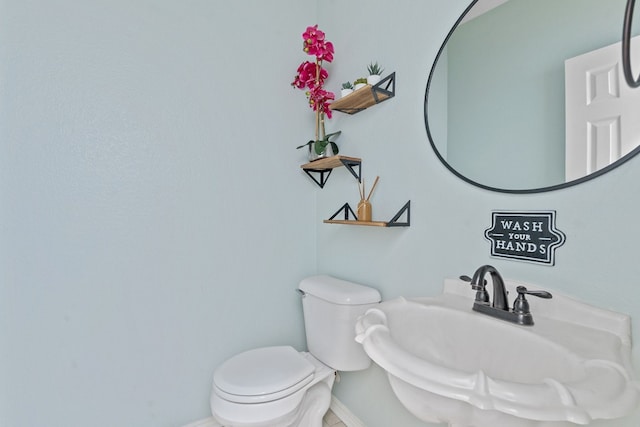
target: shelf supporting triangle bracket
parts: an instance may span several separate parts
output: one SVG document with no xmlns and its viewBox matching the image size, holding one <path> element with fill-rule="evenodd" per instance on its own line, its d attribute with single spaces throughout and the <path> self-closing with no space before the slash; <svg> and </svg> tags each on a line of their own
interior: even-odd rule
<svg viewBox="0 0 640 427">
<path fill-rule="evenodd" d="M 340 159 L 341 162 L 345 167 L 358 181 L 359 182 L 361 182 L 361 161 L 356 161 L 345 159 Z M 353 169 L 357 166 L 357 172 Z"/>
<path fill-rule="evenodd" d="M 389 99 L 395 96 L 395 72 L 393 72 L 372 87 L 373 96 L 376 103 L 379 103 L 387 99 Z M 379 94 L 382 94 L 386 96 L 384 99 L 379 99 Z"/>
<path fill-rule="evenodd" d="M 333 169 L 304 169 L 304 172 L 318 185 L 323 188 L 329 177 Z M 314 174 L 320 175 L 318 180 Z"/>
<path fill-rule="evenodd" d="M 410 199 L 387 224 L 387 227 L 406 227 L 410 226 Z M 400 223 L 399 219 L 406 213 L 406 221 Z"/>
<path fill-rule="evenodd" d="M 344 220 L 350 220 L 349 216 L 350 214 L 353 216 L 353 220 L 357 220 L 357 216 L 356 215 L 353 211 L 348 203 L 346 203 L 328 219 L 333 220 L 337 216 L 341 214 L 345 215 L 344 216 Z"/>
</svg>

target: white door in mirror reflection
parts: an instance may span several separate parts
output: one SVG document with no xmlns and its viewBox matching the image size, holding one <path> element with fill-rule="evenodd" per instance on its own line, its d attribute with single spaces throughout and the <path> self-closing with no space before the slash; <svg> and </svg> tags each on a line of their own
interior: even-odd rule
<svg viewBox="0 0 640 427">
<path fill-rule="evenodd" d="M 616 44 L 592 51 L 565 61 L 566 142 L 565 173 L 567 182 L 586 176 L 614 162 L 631 151 L 640 144 L 640 89 L 631 89 L 625 82 L 621 64 L 621 42 Z M 636 74 L 640 69 L 640 35 L 632 40 L 632 68 Z"/>
</svg>

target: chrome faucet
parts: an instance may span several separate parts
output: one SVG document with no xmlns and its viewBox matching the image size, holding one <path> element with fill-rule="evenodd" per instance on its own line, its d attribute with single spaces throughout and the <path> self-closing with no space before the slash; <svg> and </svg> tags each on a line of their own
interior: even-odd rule
<svg viewBox="0 0 640 427">
<path fill-rule="evenodd" d="M 472 278 L 465 276 L 461 276 L 460 279 L 470 282 L 472 289 L 477 291 L 473 307 L 473 310 L 504 320 L 523 325 L 534 325 L 532 314 L 529 309 L 529 304 L 525 296 L 526 294 L 548 299 L 553 297 L 551 293 L 544 291 L 529 291 L 525 286 L 517 286 L 518 297 L 515 299 L 513 309 L 509 308 L 507 293 L 505 286 L 504 281 L 498 271 L 492 265 L 483 265 L 477 269 Z M 486 287 L 487 282 L 485 278 L 487 274 L 491 275 L 493 286 L 493 303 L 491 303 Z"/>
</svg>

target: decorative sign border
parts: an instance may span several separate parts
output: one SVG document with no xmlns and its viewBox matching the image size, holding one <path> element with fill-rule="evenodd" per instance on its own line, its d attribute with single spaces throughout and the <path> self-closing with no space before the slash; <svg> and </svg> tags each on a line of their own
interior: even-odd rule
<svg viewBox="0 0 640 427">
<path fill-rule="evenodd" d="M 555 250 L 565 243 L 566 235 L 555 227 L 555 211 L 526 211 L 522 212 L 506 211 L 492 211 L 492 226 L 484 231 L 485 238 L 491 242 L 491 256 L 549 265 L 555 265 Z"/>
</svg>

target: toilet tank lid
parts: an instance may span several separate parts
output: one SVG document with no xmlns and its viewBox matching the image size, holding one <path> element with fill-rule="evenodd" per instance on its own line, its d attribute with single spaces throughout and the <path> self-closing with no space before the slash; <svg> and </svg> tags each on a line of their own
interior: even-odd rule
<svg viewBox="0 0 640 427">
<path fill-rule="evenodd" d="M 381 301 L 381 294 L 375 289 L 370 287 L 340 279 L 327 275 L 318 275 L 305 278 L 299 283 L 299 289 L 306 294 L 310 294 L 319 298 L 335 304 L 346 305 L 355 305 L 376 303 Z"/>
</svg>

